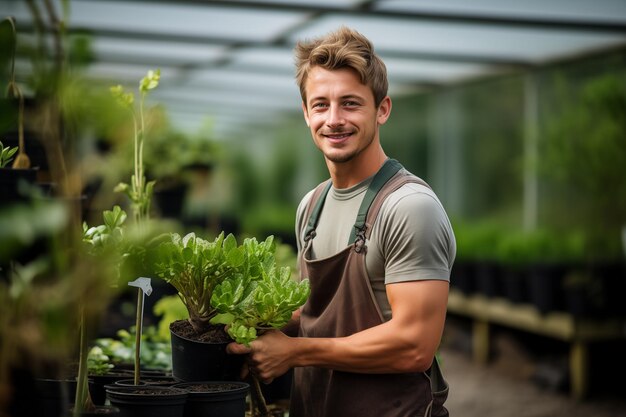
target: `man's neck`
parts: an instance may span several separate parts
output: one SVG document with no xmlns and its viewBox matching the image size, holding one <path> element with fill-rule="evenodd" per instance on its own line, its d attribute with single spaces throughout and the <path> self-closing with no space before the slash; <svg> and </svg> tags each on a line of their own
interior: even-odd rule
<svg viewBox="0 0 626 417">
<path fill-rule="evenodd" d="M 334 187 L 340 189 L 349 188 L 359 183 L 375 174 L 382 166 L 387 159 L 387 157 L 380 146 L 375 153 L 368 154 L 362 154 L 349 161 L 341 163 L 335 163 L 328 160 L 326 161 L 332 181 Z"/>
</svg>

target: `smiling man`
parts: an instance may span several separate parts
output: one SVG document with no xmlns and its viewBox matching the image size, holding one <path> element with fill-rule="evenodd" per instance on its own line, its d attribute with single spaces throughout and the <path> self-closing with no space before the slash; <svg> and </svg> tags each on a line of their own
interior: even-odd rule
<svg viewBox="0 0 626 417">
<path fill-rule="evenodd" d="M 316 145 L 324 156 L 331 178 L 305 195 L 298 208 L 296 229 L 300 275 L 311 281 L 311 297 L 294 318 L 299 328 L 298 338 L 276 331 L 267 332 L 248 347 L 235 344 L 228 346 L 231 353 L 249 353 L 249 369 L 266 383 L 294 367 L 294 381 L 291 399 L 290 417 L 385 417 L 448 416 L 443 404 L 447 396 L 447 386 L 434 359 L 444 328 L 450 274 L 456 250 L 454 236 L 447 215 L 436 195 L 425 182 L 407 171 L 396 161 L 387 157 L 381 145 L 379 129 L 389 118 L 392 104 L 387 92 L 388 85 L 385 65 L 375 53 L 369 40 L 356 31 L 344 27 L 326 36 L 296 45 L 297 81 L 301 92 L 304 117 Z"/>
</svg>

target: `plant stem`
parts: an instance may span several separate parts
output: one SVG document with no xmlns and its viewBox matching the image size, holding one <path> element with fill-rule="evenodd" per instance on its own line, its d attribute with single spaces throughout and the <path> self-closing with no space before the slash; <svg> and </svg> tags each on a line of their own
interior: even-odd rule
<svg viewBox="0 0 626 417">
<path fill-rule="evenodd" d="M 87 391 L 87 366 L 88 346 L 86 334 L 86 329 L 84 307 L 80 306 L 80 327 L 79 331 L 80 335 L 79 348 L 79 354 L 78 373 L 76 393 L 74 401 L 74 407 L 73 416 L 78 417 L 81 415 L 86 401 Z"/>
<path fill-rule="evenodd" d="M 250 377 L 252 388 L 251 395 L 258 411 L 260 417 L 271 417 L 264 397 L 261 389 L 259 380 L 256 376 L 251 374 Z"/>
<path fill-rule="evenodd" d="M 141 333 L 142 318 L 143 308 L 143 293 L 141 288 L 137 288 L 137 301 L 136 324 L 135 353 L 134 381 L 134 385 L 139 385 L 140 375 L 140 355 Z"/>
</svg>

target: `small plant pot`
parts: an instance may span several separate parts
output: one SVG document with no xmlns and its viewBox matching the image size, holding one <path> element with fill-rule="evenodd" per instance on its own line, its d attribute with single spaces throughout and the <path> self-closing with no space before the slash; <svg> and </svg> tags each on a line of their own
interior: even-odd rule
<svg viewBox="0 0 626 417">
<path fill-rule="evenodd" d="M 198 381 L 178 384 L 174 387 L 186 390 L 188 393 L 187 401 L 184 408 L 184 417 L 244 417 L 246 410 L 246 397 L 249 391 L 249 384 L 243 382 L 225 381 Z"/>
<path fill-rule="evenodd" d="M 557 264 L 535 264 L 530 266 L 529 283 L 529 298 L 531 303 L 543 314 L 555 311 L 564 311 L 563 279 L 566 269 L 563 265 Z"/>
<path fill-rule="evenodd" d="M 70 408 L 70 404 L 73 403 L 76 391 L 76 380 L 42 379 L 36 379 L 35 383 L 37 394 L 35 401 L 38 402 L 40 411 L 39 416 L 46 417 L 58 417 L 65 416 Z"/>
<path fill-rule="evenodd" d="M 226 351 L 226 346 L 231 342 L 214 343 L 197 341 L 183 337 L 174 332 L 170 325 L 171 335 L 172 357 L 172 369 L 173 377 L 183 382 L 206 381 L 235 381 L 240 379 L 240 374 L 244 359 L 243 355 L 229 355 Z"/>
<path fill-rule="evenodd" d="M 188 393 L 184 390 L 178 388 L 168 387 L 162 387 L 145 385 L 132 387 L 126 386 L 108 386 L 106 392 L 109 400 L 112 406 L 117 407 L 120 411 L 119 417 L 183 417 L 184 408 Z"/>
<path fill-rule="evenodd" d="M 105 386 L 115 384 L 116 381 L 129 378 L 133 375 L 125 371 L 120 372 L 112 372 L 102 375 L 90 375 L 89 378 L 90 381 L 89 386 L 89 390 L 92 401 L 96 406 L 104 405 L 106 400 L 106 393 Z"/>
</svg>

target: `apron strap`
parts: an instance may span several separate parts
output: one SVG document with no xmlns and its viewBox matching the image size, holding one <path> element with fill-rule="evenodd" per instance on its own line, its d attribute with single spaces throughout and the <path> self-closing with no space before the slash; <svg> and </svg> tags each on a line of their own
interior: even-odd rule
<svg viewBox="0 0 626 417">
<path fill-rule="evenodd" d="M 330 179 L 318 185 L 312 195 L 308 204 L 307 211 L 304 217 L 309 219 L 305 230 L 304 237 L 305 242 L 307 242 L 315 236 L 315 230 L 327 195 L 332 185 L 332 181 Z"/>
<path fill-rule="evenodd" d="M 401 164 L 396 159 L 387 159 L 379 171 L 377 172 L 368 188 L 360 206 L 359 211 L 348 242 L 348 245 L 354 244 L 358 236 L 364 239 L 365 227 L 368 212 L 371 205 L 379 192 L 383 187 L 399 170 L 403 168 Z"/>
</svg>

